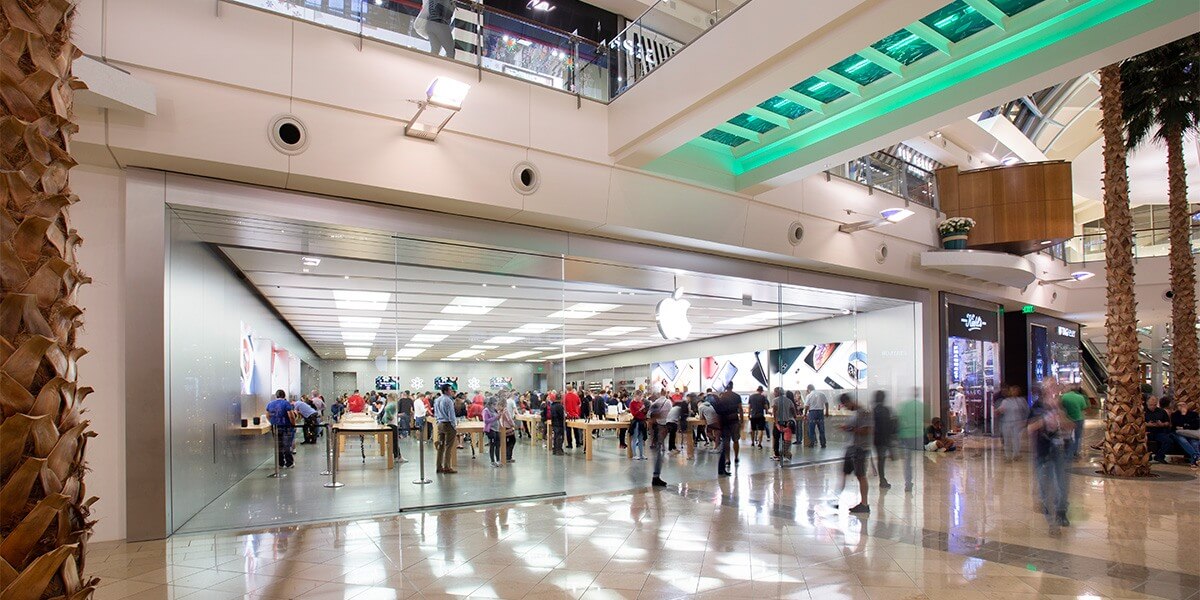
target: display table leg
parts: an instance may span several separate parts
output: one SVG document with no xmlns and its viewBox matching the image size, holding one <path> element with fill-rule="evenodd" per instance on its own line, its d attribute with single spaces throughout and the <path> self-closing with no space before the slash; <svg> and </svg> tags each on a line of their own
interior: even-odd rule
<svg viewBox="0 0 1200 600">
<path fill-rule="evenodd" d="M 390 432 L 383 436 L 383 444 L 380 445 L 381 449 L 387 448 L 386 449 L 387 468 L 390 470 L 395 467 L 395 457 L 394 459 L 395 450 L 393 447 L 393 441 Z"/>
<path fill-rule="evenodd" d="M 693 434 L 692 436 L 691 426 L 687 427 L 688 431 L 685 433 L 688 455 L 688 457 L 695 457 L 695 439 Z"/>
<path fill-rule="evenodd" d="M 625 427 L 626 435 L 626 442 L 627 458 L 632 459 L 633 455 L 632 431 L 632 427 Z"/>
<path fill-rule="evenodd" d="M 584 433 L 585 457 L 585 461 L 591 461 L 593 456 L 593 446 L 594 440 L 590 431 L 581 428 Z"/>
<path fill-rule="evenodd" d="M 507 437 L 505 428 L 501 427 L 499 430 L 500 452 L 500 464 L 506 464 L 507 450 Z"/>
</svg>

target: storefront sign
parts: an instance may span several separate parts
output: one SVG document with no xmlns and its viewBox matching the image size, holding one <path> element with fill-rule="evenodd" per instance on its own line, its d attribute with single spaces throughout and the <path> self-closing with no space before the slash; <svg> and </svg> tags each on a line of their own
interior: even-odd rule
<svg viewBox="0 0 1200 600">
<path fill-rule="evenodd" d="M 1060 337 L 1073 338 L 1077 338 L 1077 333 L 1075 329 L 1061 326 L 1057 326 L 1057 332 Z"/>
<path fill-rule="evenodd" d="M 947 309 L 947 336 L 986 341 L 998 341 L 998 317 L 997 312 L 953 304 L 948 304 Z"/>
</svg>

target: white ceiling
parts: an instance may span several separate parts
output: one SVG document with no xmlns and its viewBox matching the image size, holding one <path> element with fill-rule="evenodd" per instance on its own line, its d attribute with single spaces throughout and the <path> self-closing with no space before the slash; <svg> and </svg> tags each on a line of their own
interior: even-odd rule
<svg viewBox="0 0 1200 600">
<path fill-rule="evenodd" d="M 1145 204 L 1167 204 L 1167 175 L 1165 146 L 1152 141 L 1144 144 L 1131 153 L 1128 159 L 1128 172 L 1131 204 L 1135 206 Z M 1089 199 L 1103 201 L 1103 171 L 1102 140 L 1098 140 L 1073 159 L 1072 174 L 1074 193 Z M 1200 197 L 1200 161 L 1197 138 L 1185 140 L 1184 147 L 1189 199 L 1194 202 Z"/>
<path fill-rule="evenodd" d="M 321 357 L 331 359 L 392 357 L 399 350 L 415 360 L 558 360 L 564 352 L 593 356 L 668 344 L 659 335 L 654 317 L 655 307 L 677 285 L 685 290 L 693 329 L 689 339 L 700 339 L 896 306 L 903 301 L 796 286 L 784 286 L 709 275 L 568 260 L 475 247 L 462 242 L 452 244 L 398 238 L 379 232 L 176 208 L 175 212 L 200 239 L 218 248 Z M 446 307 L 458 303 L 496 305 L 484 314 L 465 314 Z M 380 304 L 339 304 L 336 295 L 351 291 L 351 300 L 378 300 Z M 551 326 L 544 332 L 514 331 L 532 323 Z M 562 282 L 563 272 L 593 280 Z M 446 336 L 432 341 L 413 340 L 418 335 Z M 627 328 L 616 335 L 603 330 L 616 327 Z M 751 307 L 743 304 L 743 294 L 753 298 Z M 581 303 L 609 305 L 600 307 L 575 307 Z M 413 344 L 429 344 L 427 348 L 405 348 Z M 430 321 L 458 321 L 466 323 L 438 324 Z M 611 282 L 640 282 L 625 286 Z M 378 297 L 359 297 L 365 291 Z M 497 337 L 521 338 L 495 341 Z"/>
</svg>

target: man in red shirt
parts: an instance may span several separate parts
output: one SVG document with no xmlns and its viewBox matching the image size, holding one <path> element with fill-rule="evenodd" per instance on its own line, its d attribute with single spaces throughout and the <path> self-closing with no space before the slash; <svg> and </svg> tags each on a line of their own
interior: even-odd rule
<svg viewBox="0 0 1200 600">
<path fill-rule="evenodd" d="M 355 390 L 353 394 L 347 399 L 347 410 L 351 413 L 363 413 L 365 409 L 365 402 L 363 398 L 359 393 L 359 390 Z"/>
<path fill-rule="evenodd" d="M 563 398 L 563 403 L 567 419 L 579 419 L 581 415 L 581 408 L 582 402 L 580 397 L 575 391 L 574 386 L 568 386 Z M 574 446 L 583 447 L 583 431 L 580 429 L 573 429 L 573 435 L 567 435 L 567 443 L 566 448 L 572 448 L 572 437 L 575 441 Z"/>
</svg>

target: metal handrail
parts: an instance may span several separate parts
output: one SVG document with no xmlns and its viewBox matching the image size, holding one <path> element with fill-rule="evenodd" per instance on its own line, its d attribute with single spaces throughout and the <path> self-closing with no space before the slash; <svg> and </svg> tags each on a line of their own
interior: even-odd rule
<svg viewBox="0 0 1200 600">
<path fill-rule="evenodd" d="M 1069 260 L 1067 253 L 1067 248 L 1073 241 L 1078 239 L 1081 247 L 1085 243 L 1102 243 L 1108 236 L 1108 232 L 1102 232 L 1080 234 L 1066 239 L 1056 244 L 1038 250 L 1033 253 L 1042 253 L 1067 263 L 1075 262 L 1082 263 L 1104 261 L 1103 255 L 1091 260 L 1086 258 L 1086 251 L 1080 251 L 1085 257 L 1076 261 Z M 1131 232 L 1134 242 L 1134 248 L 1135 258 L 1150 258 L 1160 256 L 1165 256 L 1165 254 L 1155 254 L 1147 256 L 1138 256 L 1137 249 L 1149 247 L 1149 244 L 1139 244 L 1138 241 L 1147 237 L 1160 235 L 1169 236 L 1170 228 L 1169 227 L 1138 229 Z M 1200 241 L 1200 225 L 1194 225 L 1190 228 L 1191 232 L 1189 238 L 1192 242 Z M 1193 254 L 1200 253 L 1200 249 L 1193 247 Z"/>
<path fill-rule="evenodd" d="M 825 171 L 827 177 L 834 176 L 866 186 L 871 194 L 877 189 L 909 201 L 938 210 L 938 200 L 935 174 L 927 169 L 885 151 L 877 151 L 870 154 L 845 162 Z M 869 167 L 873 162 L 887 168 L 898 169 L 903 184 L 897 191 L 877 185 L 867 169 L 865 181 L 850 175 L 851 165 L 858 164 Z M 921 185 L 909 186 L 909 167 L 926 175 L 922 178 L 913 177 Z M 918 189 L 927 190 L 925 194 L 915 194 L 911 192 Z M 887 160 L 880 160 L 882 156 Z"/>
</svg>

